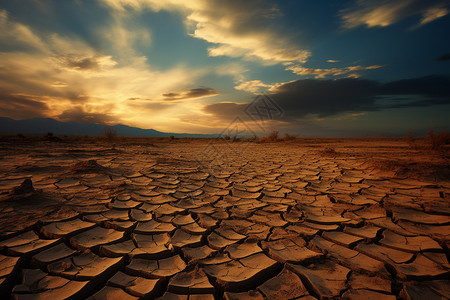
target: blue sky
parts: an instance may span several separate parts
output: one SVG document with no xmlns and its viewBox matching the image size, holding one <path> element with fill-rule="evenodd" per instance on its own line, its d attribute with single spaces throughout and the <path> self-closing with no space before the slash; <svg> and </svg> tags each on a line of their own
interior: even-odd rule
<svg viewBox="0 0 450 300">
<path fill-rule="evenodd" d="M 258 133 L 275 129 L 300 136 L 354 136 L 382 134 L 401 135 L 411 131 L 421 135 L 429 129 L 450 130 L 448 117 L 450 98 L 450 1 L 395 0 L 387 1 L 361 0 L 336 0 L 322 1 L 290 0 L 280 1 L 258 0 L 239 1 L 201 0 L 64 0 L 24 0 L 0 1 L 0 115 L 17 119 L 48 117 L 63 121 L 91 122 L 106 124 L 123 124 L 169 132 L 220 133 L 237 115 Z M 283 114 L 265 122 L 263 129 L 243 112 L 255 96 L 264 92 L 283 110 Z"/>
</svg>

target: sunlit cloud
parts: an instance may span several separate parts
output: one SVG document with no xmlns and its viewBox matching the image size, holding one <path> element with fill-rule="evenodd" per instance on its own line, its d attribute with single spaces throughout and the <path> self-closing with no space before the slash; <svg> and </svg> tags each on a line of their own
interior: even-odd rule
<svg viewBox="0 0 450 300">
<path fill-rule="evenodd" d="M 4 45 L 24 45 L 38 50 L 45 51 L 46 47 L 45 43 L 36 35 L 32 31 L 29 27 L 23 24 L 9 20 L 8 12 L 5 10 L 0 10 L 0 39 Z"/>
<path fill-rule="evenodd" d="M 289 70 L 298 75 L 306 76 L 311 75 L 318 79 L 322 78 L 326 78 L 328 76 L 334 76 L 347 75 L 347 77 L 357 78 L 361 76 L 359 73 L 353 73 L 357 71 L 370 70 L 377 69 L 383 67 L 382 65 L 362 66 L 359 65 L 340 68 L 319 69 L 311 68 L 306 68 L 301 65 L 291 65 L 286 67 L 286 70 Z"/>
<path fill-rule="evenodd" d="M 432 7 L 424 12 L 422 16 L 422 18 L 419 23 L 419 26 L 423 25 L 443 17 L 447 15 L 449 12 L 449 10 L 447 8 L 443 7 Z"/>
<path fill-rule="evenodd" d="M 241 90 L 253 93 L 258 93 L 263 90 L 273 87 L 273 85 L 267 84 L 266 84 L 260 80 L 251 80 L 249 81 L 244 81 L 240 82 L 237 86 L 233 87 L 238 90 Z"/>
<path fill-rule="evenodd" d="M 421 26 L 435 20 L 443 17 L 448 14 L 448 2 L 441 0 L 429 0 L 425 1 L 421 0 L 386 0 L 382 1 L 372 0 L 358 0 L 355 5 L 347 9 L 341 11 L 342 26 L 347 29 L 351 29 L 361 26 L 365 26 L 369 28 L 374 27 L 385 27 L 393 24 L 407 17 L 417 15 L 422 17 L 415 27 Z"/>
<path fill-rule="evenodd" d="M 243 64 L 235 63 L 229 63 L 227 64 L 220 65 L 215 68 L 215 71 L 218 75 L 223 76 L 232 76 L 235 81 L 238 82 L 246 79 L 244 74 L 249 70 L 242 65 Z"/>
<path fill-rule="evenodd" d="M 101 0 L 119 13 L 124 13 L 130 8 L 137 11 L 142 11 L 145 7 L 154 11 L 165 10 L 176 10 L 184 15 L 188 32 L 192 37 L 204 40 L 215 45 L 208 47 L 209 56 L 220 56 L 241 57 L 259 60 L 266 64 L 271 64 L 290 61 L 303 64 L 311 54 L 308 50 L 299 48 L 298 45 L 292 44 L 291 39 L 280 31 L 275 29 L 274 21 L 281 13 L 275 6 L 267 2 L 259 0 L 253 0 L 244 2 L 235 0 L 231 1 L 210 0 L 182 1 L 134 0 Z"/>
<path fill-rule="evenodd" d="M 168 101 L 186 100 L 193 99 L 208 97 L 218 95 L 218 92 L 211 88 L 193 88 L 195 89 L 190 89 L 185 91 L 164 93 L 162 96 L 163 96 L 163 100 Z"/>
<path fill-rule="evenodd" d="M 14 50 L 7 52 L 0 52 L 0 80 L 1 108 L 2 114 L 17 118 L 26 118 L 42 116 L 68 121 L 107 123 L 117 123 L 124 122 L 131 125 L 139 125 L 143 127 L 158 127 L 158 120 L 172 118 L 174 112 L 178 111 L 181 107 L 170 106 L 156 118 L 149 118 L 155 108 L 148 104 L 168 91 L 182 91 L 195 83 L 198 78 L 208 71 L 201 69 L 194 69 L 181 65 L 164 70 L 159 70 L 152 67 L 144 56 L 132 51 L 124 58 L 121 53 L 107 54 L 91 46 L 80 38 L 45 32 L 36 33 L 30 28 L 20 23 L 10 20 L 6 11 L 0 11 L 0 44 L 30 49 L 28 51 Z M 213 90 L 204 90 L 191 89 L 180 96 L 195 98 L 213 94 Z M 140 101 L 130 101 L 129 98 L 144 99 Z M 99 34 L 99 39 L 105 38 L 105 43 L 110 40 Z"/>
</svg>

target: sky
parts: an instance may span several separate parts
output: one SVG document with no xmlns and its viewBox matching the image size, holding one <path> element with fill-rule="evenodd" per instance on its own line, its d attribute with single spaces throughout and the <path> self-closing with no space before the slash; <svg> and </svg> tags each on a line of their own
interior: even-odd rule
<svg viewBox="0 0 450 300">
<path fill-rule="evenodd" d="M 329 137 L 422 134 L 432 128 L 436 131 L 450 131 L 450 1 L 446 0 L 279 0 L 164 0 L 0 0 L 0 116 L 18 119 L 45 117 L 63 121 L 89 122 L 109 125 L 120 124 L 175 133 L 221 133 L 238 120 L 242 126 L 259 135 L 275 130 L 304 137 L 325 136 Z M 277 110 L 262 122 L 248 111 L 263 98 Z"/>
</svg>

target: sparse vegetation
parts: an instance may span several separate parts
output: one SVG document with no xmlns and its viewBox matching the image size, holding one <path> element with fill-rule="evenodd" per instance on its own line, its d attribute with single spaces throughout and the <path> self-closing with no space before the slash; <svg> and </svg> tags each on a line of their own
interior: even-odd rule
<svg viewBox="0 0 450 300">
<path fill-rule="evenodd" d="M 260 143 L 271 142 L 278 142 L 280 140 L 278 136 L 279 135 L 279 131 L 275 130 L 273 130 L 269 136 L 264 136 L 258 139 L 259 144 Z"/>
<path fill-rule="evenodd" d="M 438 134 L 435 133 L 433 129 L 430 129 L 426 135 L 425 138 L 426 143 L 427 143 L 431 150 L 440 151 L 444 150 L 445 146 L 449 144 L 450 144 L 450 133 L 445 131 L 441 132 Z"/>
<path fill-rule="evenodd" d="M 279 135 L 279 131 L 275 130 L 273 130 L 268 136 L 264 136 L 258 139 L 255 135 L 254 141 L 255 139 L 258 143 L 275 142 L 288 141 L 292 141 L 296 139 L 296 137 L 297 136 L 286 133 L 284 137 L 280 138 Z"/>
<path fill-rule="evenodd" d="M 295 140 L 296 138 L 296 136 L 295 135 L 291 135 L 287 133 L 286 133 L 283 139 L 284 141 L 288 141 Z"/>
<path fill-rule="evenodd" d="M 319 154 L 324 155 L 337 155 L 338 153 L 333 147 L 328 146 L 324 147 L 321 151 L 320 149 Z"/>
<path fill-rule="evenodd" d="M 404 138 L 403 136 L 403 140 L 410 146 L 408 147 L 415 148 L 416 146 L 416 141 L 414 135 L 414 133 L 413 132 L 409 132 Z"/>
<path fill-rule="evenodd" d="M 51 141 L 56 142 L 54 141 L 58 142 L 63 140 L 62 139 L 56 136 L 51 132 L 49 132 L 43 136 L 43 139 L 47 141 Z"/>
<path fill-rule="evenodd" d="M 117 136 L 117 131 L 113 128 L 108 126 L 104 128 L 102 134 L 106 139 L 107 141 L 113 143 Z"/>
</svg>

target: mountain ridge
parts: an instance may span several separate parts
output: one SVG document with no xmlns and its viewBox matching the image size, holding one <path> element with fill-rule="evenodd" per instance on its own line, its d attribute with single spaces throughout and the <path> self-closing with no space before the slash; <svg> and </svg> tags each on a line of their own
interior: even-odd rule
<svg viewBox="0 0 450 300">
<path fill-rule="evenodd" d="M 152 129 L 145 129 L 119 124 L 109 126 L 100 124 L 90 123 L 80 123 L 72 121 L 67 122 L 63 122 L 50 118 L 35 118 L 20 120 L 16 120 L 6 117 L 0 117 L 0 133 L 5 134 L 44 134 L 50 132 L 54 134 L 61 135 L 101 135 L 105 127 L 110 127 L 116 130 L 116 131 L 119 136 L 142 137 L 146 136 L 151 137 L 168 137 L 172 136 L 177 137 L 201 137 L 208 138 L 220 136 L 218 134 L 202 134 L 180 133 L 171 133 L 163 132 Z"/>
</svg>

